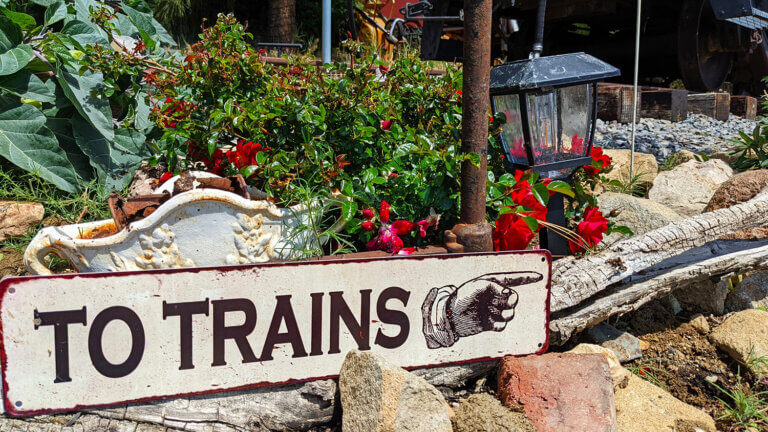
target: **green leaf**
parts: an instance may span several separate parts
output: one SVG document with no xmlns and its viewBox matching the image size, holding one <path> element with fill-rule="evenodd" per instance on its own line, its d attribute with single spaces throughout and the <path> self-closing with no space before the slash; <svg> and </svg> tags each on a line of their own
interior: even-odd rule
<svg viewBox="0 0 768 432">
<path fill-rule="evenodd" d="M 354 201 L 344 201 L 342 205 L 342 218 L 347 221 L 353 218 L 357 212 L 358 208 L 358 204 Z"/>
<path fill-rule="evenodd" d="M 26 70 L 20 70 L 14 74 L 2 77 L 0 77 L 0 88 L 20 97 L 45 102 L 54 103 L 56 99 L 54 94 L 55 88 L 54 82 L 50 80 L 44 82 L 35 75 Z"/>
<path fill-rule="evenodd" d="M 240 175 L 244 178 L 246 178 L 246 179 L 250 177 L 257 171 L 259 167 L 256 165 L 251 165 L 243 167 L 239 171 Z"/>
<path fill-rule="evenodd" d="M 96 169 L 100 182 L 106 184 L 108 190 L 122 191 L 130 182 L 134 171 L 141 163 L 144 158 L 129 151 L 118 143 L 112 142 L 107 139 L 79 115 L 75 115 L 72 119 L 73 133 L 78 146 L 90 159 L 90 164 Z"/>
<path fill-rule="evenodd" d="M 82 117 L 88 120 L 89 123 L 110 142 L 114 140 L 114 131 L 111 110 L 107 99 L 95 97 L 98 89 L 103 86 L 103 75 L 99 72 L 89 72 L 83 75 L 78 75 L 70 72 L 63 68 L 59 68 L 57 76 L 60 85 L 64 93 L 73 104 Z"/>
<path fill-rule="evenodd" d="M 109 41 L 105 33 L 92 25 L 79 20 L 71 20 L 66 23 L 62 29 L 62 33 L 70 36 L 81 45 L 95 44 L 104 45 L 108 45 Z"/>
<path fill-rule="evenodd" d="M 0 55 L 0 76 L 9 75 L 19 71 L 27 65 L 34 56 L 34 51 L 29 45 L 20 45 L 1 54 Z"/>
<path fill-rule="evenodd" d="M 64 191 L 73 192 L 77 190 L 78 179 L 73 167 L 60 147 L 55 136 L 45 125 L 46 119 L 42 112 L 28 104 L 12 104 L 4 107 L 0 115 L 0 155 L 24 170 L 35 173 Z"/>
<path fill-rule="evenodd" d="M 5 52 L 15 47 L 21 43 L 23 39 L 23 34 L 21 28 L 15 23 L 5 16 L 0 16 L 0 53 Z"/>
<path fill-rule="evenodd" d="M 167 32 L 151 15 L 153 14 L 141 12 L 128 6 L 123 3 L 121 10 L 130 18 L 132 23 L 136 26 L 137 30 L 145 32 L 150 38 L 166 45 L 175 45 L 174 41 Z M 130 35 L 133 36 L 140 36 L 141 34 Z"/>
<path fill-rule="evenodd" d="M 262 151 L 263 152 L 258 152 L 256 155 L 256 160 L 259 165 L 263 165 L 266 161 L 266 153 Z"/>
<path fill-rule="evenodd" d="M 536 183 L 532 185 L 531 190 L 532 193 L 539 203 L 546 206 L 548 202 L 549 198 L 549 191 L 546 186 L 542 183 Z"/>
<path fill-rule="evenodd" d="M 547 184 L 547 189 L 554 192 L 558 192 L 569 197 L 574 198 L 575 194 L 573 190 L 569 184 L 565 182 L 561 181 L 552 181 L 548 186 Z"/>
<path fill-rule="evenodd" d="M 36 25 L 35 19 L 31 16 L 25 13 L 18 12 L 12 11 L 6 8 L 2 8 L 2 13 L 23 30 L 28 30 L 33 29 Z"/>
<path fill-rule="evenodd" d="M 119 148 L 128 152 L 145 158 L 150 158 L 151 154 L 146 144 L 146 136 L 138 130 L 123 127 L 115 130 L 115 145 Z"/>
<path fill-rule="evenodd" d="M 135 114 L 134 125 L 138 130 L 147 132 L 147 129 L 151 128 L 153 125 L 152 121 L 149 118 L 150 112 L 150 108 L 147 102 L 145 97 L 140 96 L 136 98 L 136 105 Z"/>
<path fill-rule="evenodd" d="M 55 3 L 60 0 L 31 0 L 31 2 L 38 5 L 47 7 Z"/>
<path fill-rule="evenodd" d="M 49 26 L 60 21 L 66 17 L 67 13 L 67 6 L 62 0 L 58 0 L 57 2 L 52 4 L 46 9 L 44 19 L 45 26 Z"/>
<path fill-rule="evenodd" d="M 521 216 L 521 218 L 528 226 L 531 231 L 531 232 L 536 233 L 539 229 L 540 225 L 537 219 L 533 217 L 529 216 Z"/>
<path fill-rule="evenodd" d="M 71 123 L 71 114 L 67 117 L 47 117 L 46 126 L 53 132 L 57 139 L 60 147 L 66 152 L 67 157 L 72 164 L 76 173 L 83 179 L 87 181 L 94 177 L 94 170 L 91 166 L 88 158 L 77 145 L 73 133 Z"/>
</svg>

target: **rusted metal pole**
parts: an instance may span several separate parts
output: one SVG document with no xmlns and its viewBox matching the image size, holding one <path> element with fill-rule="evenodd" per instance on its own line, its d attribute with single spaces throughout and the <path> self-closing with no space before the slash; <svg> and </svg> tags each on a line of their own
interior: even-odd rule
<svg viewBox="0 0 768 432">
<path fill-rule="evenodd" d="M 453 228 L 451 233 L 446 233 L 446 243 L 449 249 L 468 252 L 492 250 L 492 228 L 486 222 L 486 192 L 489 92 L 491 58 L 491 32 L 492 0 L 464 0 L 463 71 L 463 83 L 462 106 L 463 113 L 462 128 L 462 152 L 480 155 L 480 166 L 476 166 L 470 160 L 462 163 L 460 224 Z"/>
</svg>

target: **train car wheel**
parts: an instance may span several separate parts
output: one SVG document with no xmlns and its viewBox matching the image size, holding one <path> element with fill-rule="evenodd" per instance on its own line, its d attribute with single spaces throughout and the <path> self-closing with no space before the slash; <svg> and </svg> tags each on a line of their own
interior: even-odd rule
<svg viewBox="0 0 768 432">
<path fill-rule="evenodd" d="M 721 45 L 722 36 L 733 29 L 727 23 L 717 20 L 711 7 L 709 0 L 684 0 L 681 7 L 678 29 L 678 61 L 680 72 L 687 89 L 699 91 L 713 91 L 718 89 L 725 81 L 733 66 L 735 55 L 731 52 L 726 52 Z"/>
</svg>

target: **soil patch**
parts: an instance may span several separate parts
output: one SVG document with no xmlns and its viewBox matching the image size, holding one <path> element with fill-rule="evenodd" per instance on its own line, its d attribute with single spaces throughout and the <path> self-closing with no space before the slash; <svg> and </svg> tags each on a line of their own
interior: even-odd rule
<svg viewBox="0 0 768 432">
<path fill-rule="evenodd" d="M 7 276 L 19 276 L 27 273 L 23 260 L 23 252 L 9 247 L 0 248 L 0 278 Z"/>
<path fill-rule="evenodd" d="M 717 423 L 718 430 L 728 431 L 735 430 L 729 420 L 718 420 L 724 413 L 723 404 L 718 398 L 731 402 L 728 397 L 711 382 L 726 390 L 732 390 L 738 383 L 738 374 L 741 373 L 742 384 L 757 383 L 752 391 L 762 391 L 768 388 L 764 381 L 753 377 L 726 354 L 720 351 L 703 335 L 688 323 L 691 313 L 684 311 L 676 316 L 664 302 L 655 302 L 647 307 L 639 310 L 629 319 L 628 330 L 644 342 L 643 358 L 630 363 L 625 366 L 639 376 L 666 390 L 681 401 L 701 409 L 713 417 Z M 711 328 L 718 326 L 724 317 L 709 316 L 707 320 Z"/>
</svg>

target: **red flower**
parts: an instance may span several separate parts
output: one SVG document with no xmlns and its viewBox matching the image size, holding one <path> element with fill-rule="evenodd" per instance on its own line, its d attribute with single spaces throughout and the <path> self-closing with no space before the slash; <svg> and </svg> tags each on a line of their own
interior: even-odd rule
<svg viewBox="0 0 768 432">
<path fill-rule="evenodd" d="M 391 224 L 391 231 L 396 235 L 406 235 L 410 233 L 417 225 L 407 220 L 398 220 Z"/>
<path fill-rule="evenodd" d="M 415 252 L 416 251 L 416 247 L 407 247 L 409 248 L 404 248 L 397 252 L 397 255 L 400 255 L 407 256 Z"/>
<path fill-rule="evenodd" d="M 170 172 L 165 172 L 160 178 L 158 182 L 158 185 L 161 185 L 173 177 L 173 174 Z"/>
<path fill-rule="evenodd" d="M 579 239 L 579 245 L 569 241 L 569 247 L 572 253 L 583 252 L 587 246 L 591 248 L 596 246 L 603 238 L 607 232 L 609 223 L 597 207 L 587 207 L 584 214 L 584 220 L 577 226 L 577 232 L 583 240 Z"/>
<path fill-rule="evenodd" d="M 534 234 L 530 229 L 526 222 L 517 214 L 513 213 L 507 213 L 500 216 L 495 224 L 495 228 L 493 232 L 494 251 L 521 250 L 525 249 L 533 238 Z"/>
<path fill-rule="evenodd" d="M 352 163 L 343 159 L 346 157 L 346 154 L 343 154 L 336 157 L 336 162 L 337 168 L 340 172 L 341 171 L 343 170 L 345 166 L 347 166 L 351 164 Z"/>
<path fill-rule="evenodd" d="M 392 119 L 387 119 L 389 120 L 382 120 L 380 123 L 381 129 L 384 130 L 388 130 L 391 128 L 393 121 Z"/>
<path fill-rule="evenodd" d="M 385 223 L 389 223 L 390 213 L 389 215 L 390 206 L 388 202 L 384 201 L 383 200 L 380 206 L 379 215 L 381 222 Z"/>
<path fill-rule="evenodd" d="M 386 74 L 389 70 L 390 68 L 388 66 L 384 65 L 380 65 L 379 67 L 379 71 L 383 74 Z"/>
<path fill-rule="evenodd" d="M 365 219 L 371 219 L 374 217 L 374 213 L 372 209 L 364 209 L 363 212 L 362 212 Z"/>
<path fill-rule="evenodd" d="M 361 223 L 361 225 L 364 230 L 368 231 L 372 231 L 375 229 L 375 225 L 373 222 L 369 221 L 366 221 Z"/>
<path fill-rule="evenodd" d="M 228 161 L 234 165 L 239 169 L 253 165 L 258 165 L 256 155 L 264 149 L 261 144 L 250 141 L 240 140 L 238 141 L 235 149 L 227 151 L 226 156 Z"/>
<path fill-rule="evenodd" d="M 388 177 L 393 178 L 397 178 L 398 176 L 398 174 L 396 173 L 390 173 L 388 176 Z"/>
<path fill-rule="evenodd" d="M 527 211 L 521 212 L 522 215 L 531 216 L 539 220 L 546 220 L 547 208 L 536 199 L 531 190 L 531 186 L 526 179 L 521 181 L 518 180 L 510 193 L 510 197 L 515 204 L 523 206 L 531 210 Z"/>
<path fill-rule="evenodd" d="M 610 171 L 612 162 L 611 158 L 607 155 L 603 153 L 603 149 L 600 147 L 595 147 L 590 150 L 590 155 L 593 159 L 593 163 L 591 165 L 587 165 L 583 167 L 584 171 L 589 177 L 593 177 L 602 172 Z"/>
</svg>

